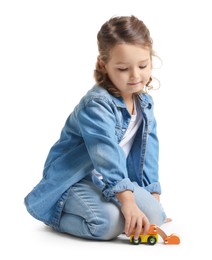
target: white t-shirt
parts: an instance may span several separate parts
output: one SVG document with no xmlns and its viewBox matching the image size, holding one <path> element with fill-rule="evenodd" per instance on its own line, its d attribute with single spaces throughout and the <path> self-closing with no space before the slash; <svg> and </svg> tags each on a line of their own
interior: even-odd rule
<svg viewBox="0 0 212 260">
<path fill-rule="evenodd" d="M 135 101 L 134 103 L 134 110 L 135 112 L 132 116 L 131 114 L 131 119 L 127 129 L 122 139 L 119 144 L 125 152 L 126 156 L 127 157 L 129 153 L 133 143 L 134 139 L 136 135 L 136 133 L 140 125 L 142 119 L 140 110 L 137 111 Z"/>
<path fill-rule="evenodd" d="M 134 113 L 135 114 L 131 115 L 131 119 L 127 129 L 122 139 L 119 144 L 122 149 L 124 150 L 126 157 L 127 157 L 129 153 L 136 135 L 136 133 L 140 125 L 142 119 L 141 112 L 140 110 L 136 108 L 136 103 L 134 100 Z M 101 179 L 102 177 L 103 176 L 94 169 L 92 172 L 94 174 L 100 178 Z"/>
</svg>

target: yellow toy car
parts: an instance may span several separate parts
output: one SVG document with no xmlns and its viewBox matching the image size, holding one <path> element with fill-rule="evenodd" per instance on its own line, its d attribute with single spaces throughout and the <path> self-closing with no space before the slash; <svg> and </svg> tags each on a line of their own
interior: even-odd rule
<svg viewBox="0 0 212 260">
<path fill-rule="evenodd" d="M 151 224 L 148 232 L 146 235 L 140 234 L 139 238 L 137 239 L 134 238 L 134 234 L 131 234 L 130 237 L 130 243 L 135 244 L 133 245 L 144 244 L 153 245 L 157 243 L 158 241 L 158 235 L 160 235 L 164 241 L 164 244 L 178 244 L 180 243 L 180 239 L 176 234 L 172 234 L 169 236 L 167 236 L 165 232 L 160 228 L 157 226 L 153 224 Z"/>
<path fill-rule="evenodd" d="M 130 237 L 130 242 L 135 245 L 141 244 L 142 243 L 146 244 L 153 245 L 158 241 L 158 237 L 157 228 L 155 225 L 151 225 L 147 234 L 146 235 L 140 234 L 138 239 L 136 239 L 135 240 L 134 235 L 133 233 Z"/>
</svg>

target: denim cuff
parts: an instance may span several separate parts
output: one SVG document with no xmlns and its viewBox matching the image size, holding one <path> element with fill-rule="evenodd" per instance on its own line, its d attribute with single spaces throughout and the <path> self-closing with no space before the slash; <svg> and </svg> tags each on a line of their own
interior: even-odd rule
<svg viewBox="0 0 212 260">
<path fill-rule="evenodd" d="M 161 186 L 159 182 L 155 182 L 153 183 L 152 183 L 145 187 L 145 189 L 151 193 L 156 193 L 161 194 Z"/>
<path fill-rule="evenodd" d="M 103 197 L 104 195 L 105 199 L 109 201 L 111 198 L 115 196 L 115 193 L 121 192 L 127 190 L 131 190 L 133 193 L 134 189 L 134 186 L 132 182 L 131 182 L 129 178 L 126 178 L 122 180 L 115 185 L 111 187 L 112 186 L 108 187 L 108 185 L 106 185 L 102 192 L 103 192 Z"/>
</svg>

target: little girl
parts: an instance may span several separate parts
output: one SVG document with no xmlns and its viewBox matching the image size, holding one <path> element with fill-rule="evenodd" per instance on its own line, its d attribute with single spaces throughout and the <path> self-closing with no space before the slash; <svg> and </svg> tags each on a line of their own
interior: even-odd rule
<svg viewBox="0 0 212 260">
<path fill-rule="evenodd" d="M 59 139 L 50 150 L 44 166 L 43 177 L 33 190 L 25 197 L 25 205 L 32 216 L 59 231 L 83 238 L 99 240 L 110 240 L 124 232 L 128 236 L 134 231 L 134 237 L 137 238 L 141 232 L 147 233 L 150 223 L 160 225 L 165 222 L 166 216 L 159 199 L 161 191 L 158 174 L 158 139 L 156 133 L 156 123 L 153 113 L 153 101 L 147 90 L 151 88 L 150 84 L 152 80 L 151 76 L 153 51 L 152 40 L 148 29 L 142 21 L 133 16 L 125 16 L 121 17 L 114 17 L 103 24 L 97 36 L 99 53 L 94 74 L 96 83 L 80 101 L 68 118 L 63 128 Z"/>
</svg>

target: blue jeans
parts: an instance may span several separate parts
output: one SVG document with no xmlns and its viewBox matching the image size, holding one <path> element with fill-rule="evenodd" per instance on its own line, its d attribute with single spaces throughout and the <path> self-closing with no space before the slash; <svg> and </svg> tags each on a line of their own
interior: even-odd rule
<svg viewBox="0 0 212 260">
<path fill-rule="evenodd" d="M 109 240 L 114 238 L 123 233 L 124 229 L 124 218 L 121 212 L 119 203 L 115 200 L 109 202 L 105 200 L 100 189 L 95 186 L 89 178 L 85 178 L 71 187 L 69 193 L 69 195 L 64 206 L 59 227 L 60 232 L 67 233 L 78 237 L 96 240 Z M 159 226 L 164 223 L 166 216 L 161 204 L 147 191 L 134 182 L 135 189 L 133 195 L 138 206 L 148 218 L 151 224 L 155 224 Z"/>
</svg>

